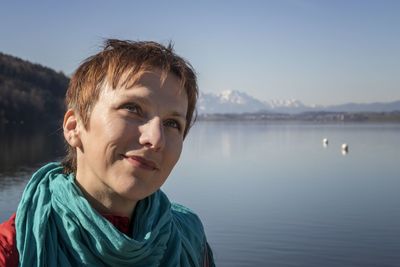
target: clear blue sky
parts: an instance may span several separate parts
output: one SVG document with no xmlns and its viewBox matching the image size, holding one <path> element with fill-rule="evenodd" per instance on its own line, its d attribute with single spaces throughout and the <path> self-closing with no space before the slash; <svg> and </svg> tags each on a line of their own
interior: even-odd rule
<svg viewBox="0 0 400 267">
<path fill-rule="evenodd" d="M 400 100 L 400 1 L 394 0 L 358 1 L 322 0 L 308 1 L 304 0 L 256 1 L 147 1 L 97 1 L 93 0 L 77 1 L 14 1 L 2 2 L 0 9 L 0 51 L 10 54 L 71 74 L 83 59 L 99 50 L 104 37 L 139 40 L 153 40 L 166 43 L 170 40 L 174 41 L 176 51 L 190 61 L 198 72 L 200 89 L 205 92 L 216 92 L 227 89 L 243 91 L 262 100 L 277 99 L 298 99 L 307 104 L 336 104 L 348 102 L 367 102 Z"/>
</svg>

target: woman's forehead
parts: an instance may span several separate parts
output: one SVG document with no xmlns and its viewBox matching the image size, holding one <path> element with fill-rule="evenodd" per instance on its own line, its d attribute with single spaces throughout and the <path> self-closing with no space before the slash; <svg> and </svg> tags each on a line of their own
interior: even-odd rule
<svg viewBox="0 0 400 267">
<path fill-rule="evenodd" d="M 129 91 L 136 88 L 145 87 L 150 89 L 154 89 L 159 88 L 166 91 L 165 93 L 174 94 L 177 96 L 183 95 L 187 97 L 187 93 L 181 82 L 181 79 L 171 72 L 167 73 L 159 69 L 153 69 L 155 70 L 143 71 L 134 74 L 127 72 L 121 76 L 120 80 L 115 84 L 112 83 L 113 79 L 109 78 L 104 80 L 100 87 L 101 87 L 101 91 L 111 91 L 118 90 Z M 155 92 L 157 90 L 150 90 Z"/>
<path fill-rule="evenodd" d="M 184 87 L 183 80 L 174 73 L 170 71 L 159 68 L 148 67 L 144 67 L 139 70 L 132 68 L 123 72 L 120 74 L 117 72 L 109 72 L 106 77 L 105 81 L 112 85 L 113 88 L 129 88 L 134 86 L 140 83 L 147 82 L 151 82 L 162 86 L 167 80 L 172 81 L 172 80 L 182 88 Z"/>
<path fill-rule="evenodd" d="M 108 82 L 104 83 L 101 89 L 101 96 L 99 101 L 110 102 L 118 99 L 127 101 L 132 100 L 139 101 L 145 104 L 153 104 L 167 105 L 172 107 L 177 106 L 181 106 L 181 108 L 184 112 L 186 114 L 188 102 L 188 97 L 186 91 L 181 87 L 180 80 L 174 75 L 169 75 L 163 80 L 160 79 L 162 74 L 159 70 L 155 72 L 148 72 L 144 73 L 136 80 L 134 84 L 128 87 L 128 86 L 120 84 L 115 88 Z"/>
</svg>

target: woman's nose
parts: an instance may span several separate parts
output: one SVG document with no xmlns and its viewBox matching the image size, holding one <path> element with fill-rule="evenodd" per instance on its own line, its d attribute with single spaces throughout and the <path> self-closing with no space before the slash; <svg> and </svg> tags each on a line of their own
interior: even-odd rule
<svg viewBox="0 0 400 267">
<path fill-rule="evenodd" d="M 140 133 L 139 142 L 140 144 L 153 149 L 156 151 L 162 150 L 163 149 L 165 145 L 165 141 L 164 130 L 162 122 L 158 117 L 155 117 L 140 126 Z"/>
</svg>

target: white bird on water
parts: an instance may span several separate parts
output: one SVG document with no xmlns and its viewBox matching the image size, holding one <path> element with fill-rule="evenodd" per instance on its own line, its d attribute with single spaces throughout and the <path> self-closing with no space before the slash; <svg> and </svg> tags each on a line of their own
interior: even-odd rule
<svg viewBox="0 0 400 267">
<path fill-rule="evenodd" d="M 322 141 L 324 147 L 326 147 L 327 146 L 329 142 L 327 138 L 324 138 Z"/>
<path fill-rule="evenodd" d="M 345 142 L 344 145 L 343 143 L 341 147 L 342 149 L 342 154 L 344 155 L 348 153 L 348 149 L 349 147 Z"/>
</svg>

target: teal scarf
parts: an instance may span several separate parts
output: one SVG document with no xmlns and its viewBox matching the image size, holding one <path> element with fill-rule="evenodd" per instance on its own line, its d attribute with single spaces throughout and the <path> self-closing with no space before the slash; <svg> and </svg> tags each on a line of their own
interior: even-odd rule
<svg viewBox="0 0 400 267">
<path fill-rule="evenodd" d="M 74 182 L 74 175 L 68 175 L 62 174 L 62 168 L 59 163 L 50 163 L 40 169 L 33 175 L 24 192 L 17 210 L 16 227 L 20 266 L 147 266 L 202 266 L 207 245 L 202 225 L 197 216 L 186 208 L 175 204 L 171 204 L 165 194 L 159 190 L 137 204 L 131 238 L 119 231 L 108 221 L 93 209 Z"/>
</svg>

